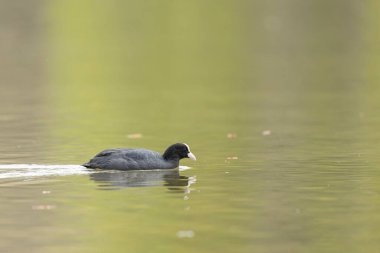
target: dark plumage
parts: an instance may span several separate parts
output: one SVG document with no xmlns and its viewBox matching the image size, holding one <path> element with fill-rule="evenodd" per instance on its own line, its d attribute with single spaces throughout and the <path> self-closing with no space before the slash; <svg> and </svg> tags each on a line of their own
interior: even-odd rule
<svg viewBox="0 0 380 253">
<path fill-rule="evenodd" d="M 157 152 L 145 149 L 135 149 L 121 148 L 104 150 L 98 154 L 87 163 L 82 165 L 88 168 L 111 169 L 120 170 L 141 170 L 164 169 L 172 169 L 178 167 L 180 159 L 185 158 L 189 158 L 196 160 L 195 156 L 192 154 L 188 145 L 180 143 L 176 143 L 167 148 L 163 155 Z"/>
</svg>

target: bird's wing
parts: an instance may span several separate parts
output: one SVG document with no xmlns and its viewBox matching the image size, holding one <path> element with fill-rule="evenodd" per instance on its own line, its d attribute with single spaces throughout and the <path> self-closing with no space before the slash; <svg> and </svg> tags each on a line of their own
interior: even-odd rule
<svg viewBox="0 0 380 253">
<path fill-rule="evenodd" d="M 123 157 L 126 159 L 138 160 L 142 160 L 151 159 L 155 157 L 160 157 L 160 154 L 157 152 L 149 150 L 143 149 L 125 149 L 123 150 L 122 151 Z"/>
<path fill-rule="evenodd" d="M 104 150 L 102 151 L 96 155 L 95 155 L 94 159 L 96 157 L 102 157 L 109 156 L 113 154 L 120 153 L 121 151 L 121 149 L 106 149 L 108 150 Z M 127 150 L 126 148 L 125 150 Z"/>
</svg>

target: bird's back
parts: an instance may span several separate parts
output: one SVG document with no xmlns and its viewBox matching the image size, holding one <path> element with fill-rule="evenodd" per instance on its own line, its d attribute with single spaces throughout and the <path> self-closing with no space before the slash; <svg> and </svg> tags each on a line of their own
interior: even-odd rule
<svg viewBox="0 0 380 253">
<path fill-rule="evenodd" d="M 113 169 L 125 170 L 158 169 L 167 169 L 174 168 L 178 166 L 163 159 L 162 155 L 157 152 L 145 149 L 116 148 L 117 149 L 111 149 L 105 150 L 99 153 L 87 163 L 82 166 L 90 168 Z"/>
</svg>

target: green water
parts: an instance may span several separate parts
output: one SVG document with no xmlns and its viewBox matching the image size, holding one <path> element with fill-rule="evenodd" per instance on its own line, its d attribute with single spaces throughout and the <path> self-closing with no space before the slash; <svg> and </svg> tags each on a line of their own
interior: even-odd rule
<svg viewBox="0 0 380 253">
<path fill-rule="evenodd" d="M 115 147 L 142 147 L 161 151 L 174 142 L 187 142 L 199 160 L 184 160 L 181 164 L 192 168 L 184 171 L 152 172 L 104 172 L 89 174 L 75 173 L 49 176 L 37 168 L 32 176 L 19 168 L 17 176 L 9 176 L 9 170 L 0 170 L 0 252 L 254 252 L 266 253 L 285 252 L 378 252 L 380 227 L 380 116 L 379 2 L 372 0 L 299 1 L 295 0 L 243 1 L 157 1 L 144 1 L 3 1 L 0 10 L 0 164 L 82 164 L 100 150 Z"/>
</svg>

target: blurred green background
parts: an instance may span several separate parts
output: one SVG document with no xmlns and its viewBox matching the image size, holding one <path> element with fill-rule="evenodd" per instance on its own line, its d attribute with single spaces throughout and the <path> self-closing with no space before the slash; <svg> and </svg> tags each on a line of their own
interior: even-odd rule
<svg viewBox="0 0 380 253">
<path fill-rule="evenodd" d="M 0 0 L 0 164 L 82 164 L 100 150 L 113 147 L 143 147 L 159 151 L 176 142 L 188 142 L 198 159 L 196 163 L 183 161 L 193 169 L 172 174 L 110 173 L 87 175 L 24 177 L 10 178 L 7 170 L 0 171 L 0 252 L 290 252 L 377 252 L 379 247 L 380 217 L 379 129 L 380 123 L 380 68 L 379 2 L 372 0 L 266 0 L 140 1 Z"/>
</svg>

